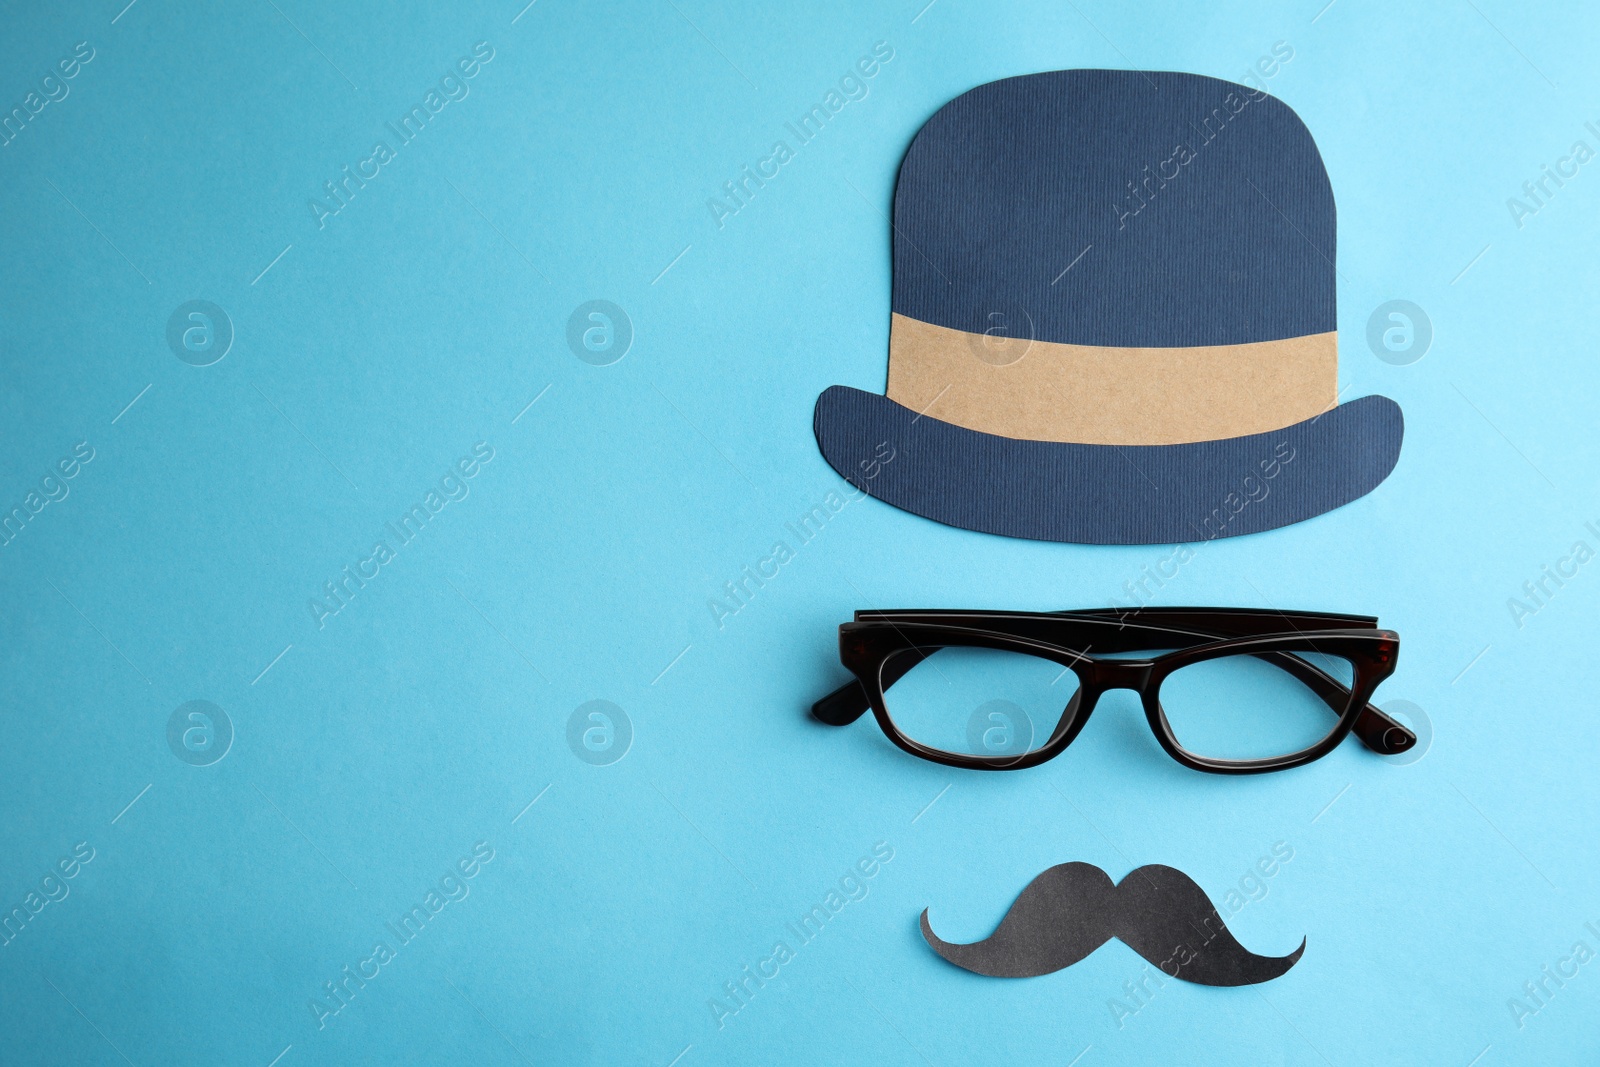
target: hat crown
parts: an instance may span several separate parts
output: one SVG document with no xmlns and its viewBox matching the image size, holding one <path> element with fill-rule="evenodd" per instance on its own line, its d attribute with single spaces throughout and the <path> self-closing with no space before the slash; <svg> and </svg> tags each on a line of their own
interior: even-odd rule
<svg viewBox="0 0 1600 1067">
<path fill-rule="evenodd" d="M 1328 333 L 1336 330 L 1335 205 L 1322 159 L 1307 129 L 1290 107 L 1266 93 L 1219 79 L 1177 72 L 1070 70 L 1019 76 L 981 85 L 947 103 L 919 130 L 902 163 L 894 200 L 893 312 L 933 325 L 981 335 L 1004 316 L 1008 333 L 1024 329 L 1033 340 L 1113 348 L 1172 348 L 1246 344 Z"/>
</svg>

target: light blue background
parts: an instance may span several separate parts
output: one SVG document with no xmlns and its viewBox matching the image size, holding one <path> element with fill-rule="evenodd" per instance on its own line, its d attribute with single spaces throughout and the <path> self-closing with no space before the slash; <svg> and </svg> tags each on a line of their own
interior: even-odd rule
<svg viewBox="0 0 1600 1067">
<path fill-rule="evenodd" d="M 0 905 L 10 910 L 77 841 L 97 855 L 0 955 L 0 1058 L 9 1063 L 679 1063 L 1545 1063 L 1591 1061 L 1600 1042 L 1600 962 L 1584 968 L 1519 1027 L 1506 1003 L 1599 923 L 1594 626 L 1600 564 L 1591 564 L 1519 628 L 1506 603 L 1599 519 L 1593 334 L 1600 162 L 1587 166 L 1519 229 L 1505 203 L 1600 119 L 1599 24 L 1585 6 L 1484 0 L 1127 6 L 1108 2 L 805 4 L 474 2 L 430 10 L 265 0 L 213 5 L 118 1 L 7 8 L 0 31 L 0 102 L 8 111 L 81 39 L 96 57 L 0 156 L 0 502 L 9 510 L 80 440 L 96 457 L 0 556 L 2 736 Z M 1392 767 L 1352 742 L 1309 768 L 1243 780 L 1188 772 L 1159 753 L 1128 693 L 1111 697 L 1068 755 L 1023 774 L 959 773 L 903 756 L 867 721 L 835 732 L 805 719 L 808 703 L 842 681 L 834 627 L 861 606 L 1104 606 L 1170 550 L 1020 543 L 945 528 L 868 500 L 853 502 L 802 548 L 783 528 L 842 484 L 816 452 L 810 409 L 828 384 L 883 388 L 890 284 L 886 213 L 903 147 L 937 106 L 975 84 L 1017 73 L 1084 66 L 1187 70 L 1236 80 L 1281 40 L 1295 55 L 1265 84 L 1299 111 L 1320 143 L 1339 205 L 1341 388 L 1395 397 L 1408 421 L 1400 466 L 1369 498 L 1297 527 L 1203 546 L 1158 600 L 1374 612 L 1404 636 L 1400 669 L 1380 693 L 1424 708 L 1435 737 L 1420 762 Z M 1028 879 L 1058 861 L 1179 866 L 1218 899 L 1281 840 L 1295 855 L 1229 924 L 1256 951 L 1307 953 L 1281 981 L 1245 990 L 1170 984 L 1119 1027 L 1109 1003 L 1145 965 L 1120 943 L 1039 980 L 987 981 L 935 959 L 915 930 L 926 905 L 945 938 L 984 936 Z M 320 231 L 306 205 L 479 40 L 496 50 L 469 88 Z M 306 604 L 480 440 L 496 457 L 348 607 L 318 630 Z M 496 858 L 321 1030 L 307 1004 L 479 840 Z M 705 204 L 881 40 L 895 59 L 720 230 Z M 881 840 L 894 860 L 722 1028 L 707 1005 Z M 193 298 L 225 307 L 238 335 L 221 363 L 186 366 L 165 345 L 167 316 Z M 1425 307 L 1437 335 L 1420 363 L 1391 367 L 1365 346 L 1368 314 L 1396 297 Z M 567 349 L 567 315 L 591 298 L 619 303 L 637 334 L 621 363 L 594 368 Z M 194 768 L 167 749 L 167 717 L 190 698 L 226 708 L 237 735 L 221 762 Z M 567 716 L 595 697 L 623 706 L 636 736 L 621 762 L 591 767 L 567 748 Z M 782 538 L 797 556 L 720 630 L 706 602 Z"/>
</svg>

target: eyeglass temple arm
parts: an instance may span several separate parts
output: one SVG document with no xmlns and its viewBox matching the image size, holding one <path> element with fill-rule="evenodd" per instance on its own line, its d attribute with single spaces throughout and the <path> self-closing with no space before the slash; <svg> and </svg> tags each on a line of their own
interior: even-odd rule
<svg viewBox="0 0 1600 1067">
<path fill-rule="evenodd" d="M 1419 742 L 1416 734 L 1369 702 L 1362 708 L 1351 730 L 1366 747 L 1381 755 L 1394 755 L 1410 750 Z M 1337 714 L 1344 714 L 1352 691 L 1302 658 L 1289 653 L 1273 652 L 1261 654 L 1260 658 L 1269 660 L 1303 683 Z"/>
<path fill-rule="evenodd" d="M 813 704 L 811 711 L 814 718 L 828 725 L 843 726 L 853 723 L 869 709 L 869 700 L 859 681 L 853 679 Z M 883 687 L 887 689 L 938 649 L 912 649 L 891 659 L 882 669 Z"/>
<path fill-rule="evenodd" d="M 1141 627 L 1174 628 L 1218 636 L 1253 636 L 1289 631 L 1376 629 L 1379 621 L 1374 616 L 1313 612 L 1230 608 L 1146 607 L 1130 609 L 1113 608 L 1077 610 L 1055 613 L 1062 616 L 1110 619 Z"/>
<path fill-rule="evenodd" d="M 869 702 L 859 682 L 854 679 L 812 704 L 811 715 L 822 723 L 833 726 L 843 726 L 851 724 L 868 710 Z"/>
</svg>

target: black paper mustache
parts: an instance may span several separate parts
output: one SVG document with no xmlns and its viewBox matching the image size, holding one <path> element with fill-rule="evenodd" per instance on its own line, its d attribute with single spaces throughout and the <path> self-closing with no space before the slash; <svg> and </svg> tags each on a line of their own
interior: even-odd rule
<svg viewBox="0 0 1600 1067">
<path fill-rule="evenodd" d="M 1032 977 L 1051 973 L 1081 961 L 1114 936 L 1169 976 L 1204 985 L 1232 986 L 1256 984 L 1282 976 L 1301 958 L 1306 942 L 1286 957 L 1259 956 L 1248 951 L 1233 937 L 1204 891 L 1183 872 L 1161 864 L 1139 867 L 1114 886 L 1108 874 L 1089 863 L 1071 862 L 1048 868 L 1023 889 L 992 936 L 970 944 L 945 943 L 932 932 L 926 908 L 921 916 L 921 931 L 928 944 L 947 961 L 970 971 L 992 977 Z"/>
</svg>

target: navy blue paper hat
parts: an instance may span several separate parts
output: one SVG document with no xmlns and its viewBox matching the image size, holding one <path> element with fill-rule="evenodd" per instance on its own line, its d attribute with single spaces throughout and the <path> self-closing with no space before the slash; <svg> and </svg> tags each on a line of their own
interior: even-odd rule
<svg viewBox="0 0 1600 1067">
<path fill-rule="evenodd" d="M 1177 543 L 1263 531 L 1310 518 L 1364 496 L 1388 476 L 1398 459 L 1404 424 L 1398 404 L 1378 395 L 1337 403 L 1335 204 L 1320 154 L 1304 124 L 1285 103 L 1247 86 L 1186 73 L 1072 70 L 1010 78 L 977 87 L 944 105 L 917 133 L 901 165 L 894 199 L 892 307 L 887 395 L 833 385 L 816 401 L 814 431 L 828 464 L 858 488 L 907 511 L 957 527 L 1008 536 L 1085 543 Z"/>
</svg>

